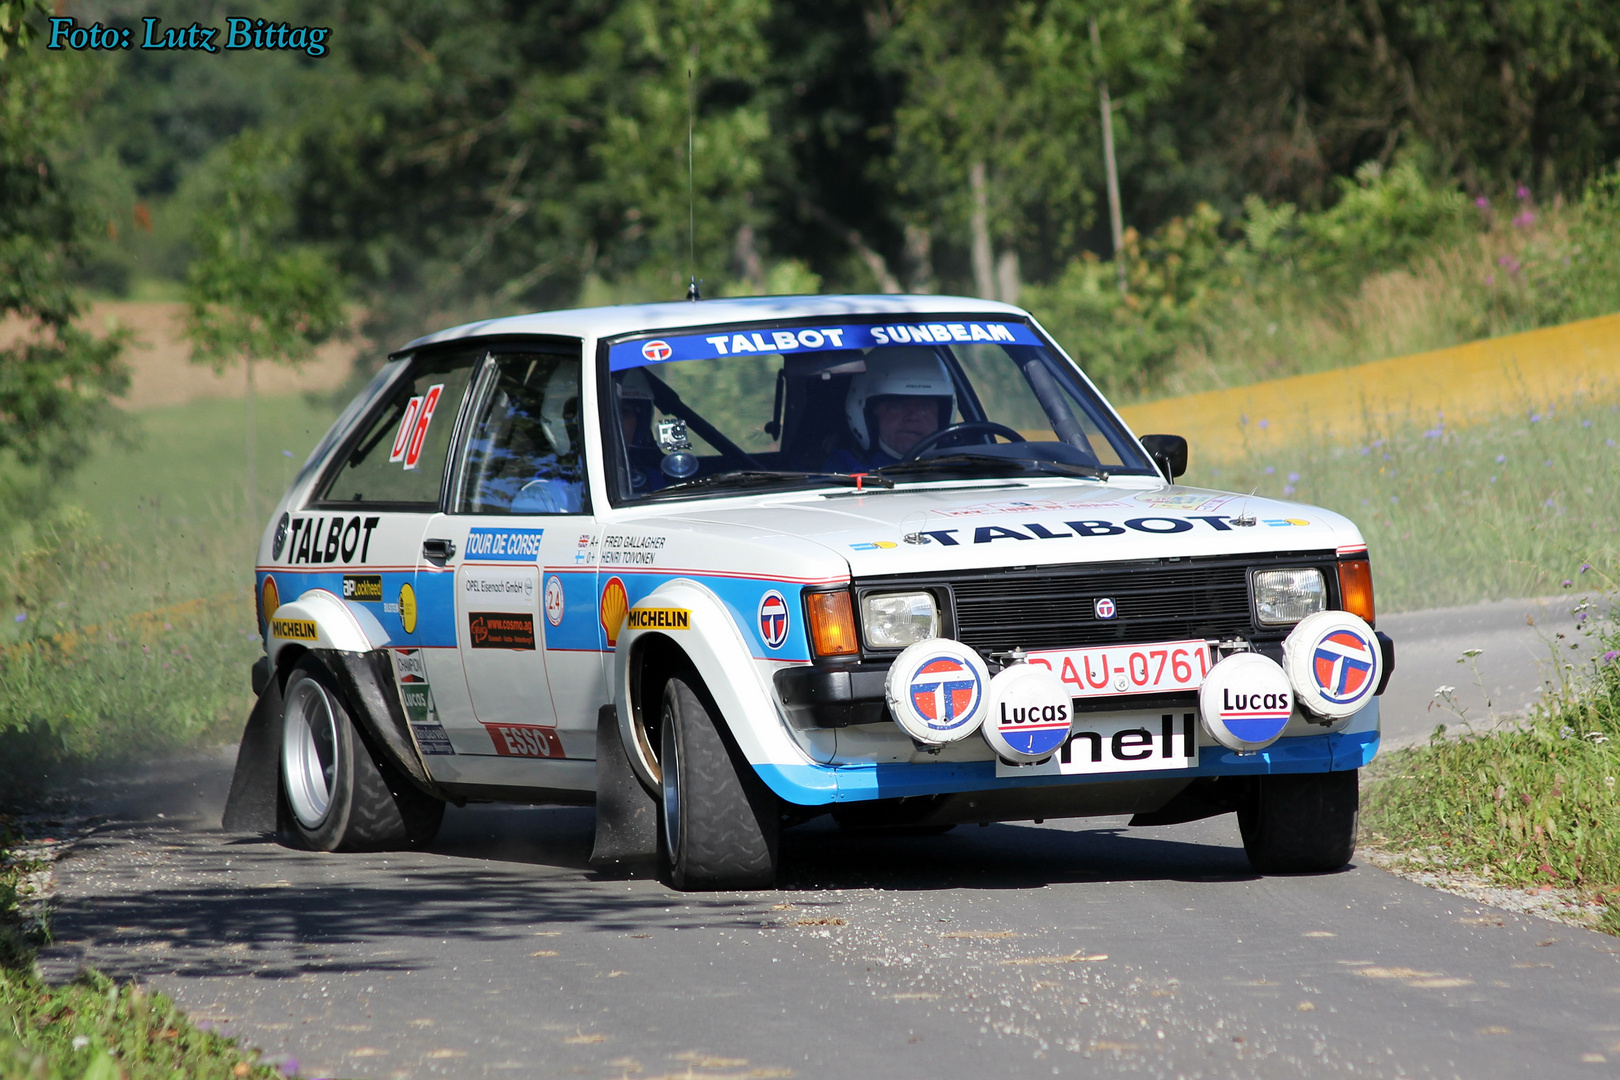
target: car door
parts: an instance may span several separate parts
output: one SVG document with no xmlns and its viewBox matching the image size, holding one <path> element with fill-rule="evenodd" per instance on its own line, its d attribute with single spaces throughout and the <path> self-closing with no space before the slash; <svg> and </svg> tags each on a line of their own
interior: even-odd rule
<svg viewBox="0 0 1620 1080">
<path fill-rule="evenodd" d="M 391 391 L 356 428 L 321 478 L 305 514 L 288 515 L 284 547 L 276 545 L 287 571 L 271 575 L 282 600 L 310 588 L 321 588 L 340 598 L 375 642 L 387 642 L 413 731 L 425 756 L 449 755 L 452 750 L 440 718 L 470 709 L 457 654 L 449 582 L 422 572 L 421 548 L 425 529 L 439 505 L 458 418 L 483 352 L 464 350 L 415 358 Z"/>
<path fill-rule="evenodd" d="M 588 519 L 583 455 L 579 432 L 580 343 L 548 340 L 531 346 L 491 352 L 480 375 L 446 512 L 430 520 L 425 543 L 444 542 L 441 572 L 452 576 L 460 658 L 471 710 L 450 723 L 457 753 L 545 761 L 594 758 L 594 717 L 558 709 L 553 688 L 557 677 L 547 639 L 547 587 L 543 567 L 572 549 L 580 521 Z M 550 612 L 559 616 L 563 598 L 553 585 Z M 482 776 L 484 782 L 514 782 L 510 774 Z"/>
</svg>

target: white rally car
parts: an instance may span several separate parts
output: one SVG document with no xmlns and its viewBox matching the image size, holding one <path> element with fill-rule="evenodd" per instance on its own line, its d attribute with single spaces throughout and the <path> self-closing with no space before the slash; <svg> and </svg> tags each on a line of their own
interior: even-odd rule
<svg viewBox="0 0 1620 1080">
<path fill-rule="evenodd" d="M 1358 773 L 1379 746 L 1378 699 L 1394 663 L 1390 640 L 1376 633 L 1367 546 L 1351 521 L 1317 508 L 1177 485 L 1188 451 L 1178 436 L 1137 436 L 1024 310 L 953 297 L 817 296 L 690 302 L 542 313 L 461 326 L 413 342 L 395 355 L 332 426 L 276 510 L 257 552 L 257 593 L 266 653 L 253 670 L 257 704 L 243 737 L 225 825 L 323 851 L 419 844 L 432 839 L 448 801 L 595 804 L 595 866 L 628 872 L 654 858 L 676 888 L 756 887 L 774 879 L 780 830 L 828 812 L 845 828 L 938 831 L 957 823 L 1130 814 L 1134 824 L 1170 824 L 1236 811 L 1248 856 L 1259 871 L 1329 870 L 1346 864 L 1354 848 Z"/>
</svg>

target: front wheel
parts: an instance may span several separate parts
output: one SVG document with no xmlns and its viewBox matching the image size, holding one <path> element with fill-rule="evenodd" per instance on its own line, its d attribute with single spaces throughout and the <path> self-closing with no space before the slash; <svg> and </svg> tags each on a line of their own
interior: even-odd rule
<svg viewBox="0 0 1620 1080">
<path fill-rule="evenodd" d="M 662 796 L 659 808 L 660 853 L 669 885 L 682 891 L 769 888 L 774 881 L 778 851 L 779 809 L 774 795 L 766 788 L 718 722 L 701 684 L 677 677 L 666 682 L 662 701 L 659 763 L 662 773 Z"/>
<path fill-rule="evenodd" d="M 1260 873 L 1305 873 L 1335 871 L 1348 864 L 1355 850 L 1359 802 L 1359 771 L 1353 770 L 1328 773 L 1271 775 L 1258 778 L 1253 799 L 1237 812 L 1244 848 L 1252 867 Z"/>
<path fill-rule="evenodd" d="M 438 831 L 446 804 L 417 790 L 386 761 L 374 754 L 325 668 L 313 657 L 305 657 L 294 667 L 285 687 L 281 753 L 283 809 L 280 832 L 283 840 L 295 846 L 322 851 L 388 849 L 429 844 Z"/>
</svg>

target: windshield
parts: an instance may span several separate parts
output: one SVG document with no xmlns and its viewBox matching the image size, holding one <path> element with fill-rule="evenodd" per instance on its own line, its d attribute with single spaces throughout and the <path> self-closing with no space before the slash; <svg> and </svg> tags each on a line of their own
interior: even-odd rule
<svg viewBox="0 0 1620 1080">
<path fill-rule="evenodd" d="M 1151 462 L 1072 367 L 1025 322 L 963 317 L 964 321 L 938 322 L 934 318 L 876 323 L 821 320 L 765 327 L 751 324 L 617 340 L 608 345 L 603 421 L 615 501 L 719 494 L 737 491 L 847 482 L 849 474 L 871 474 L 874 487 L 922 479 L 1038 473 L 1104 478 L 1111 473 L 1155 474 Z"/>
</svg>

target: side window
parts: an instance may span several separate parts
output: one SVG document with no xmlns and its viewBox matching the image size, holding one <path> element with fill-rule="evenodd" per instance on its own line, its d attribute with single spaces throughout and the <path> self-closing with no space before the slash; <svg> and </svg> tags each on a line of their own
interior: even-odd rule
<svg viewBox="0 0 1620 1080">
<path fill-rule="evenodd" d="M 577 353 L 511 353 L 494 357 L 495 378 L 470 427 L 465 460 L 453 505 L 454 512 L 473 514 L 574 514 L 588 511 L 580 420 L 580 359 Z"/>
<path fill-rule="evenodd" d="M 457 417 L 477 363 L 483 352 L 419 358 L 385 403 L 363 426 L 362 434 L 324 483 L 317 496 L 319 503 L 351 505 L 388 504 L 436 509 Z"/>
</svg>

